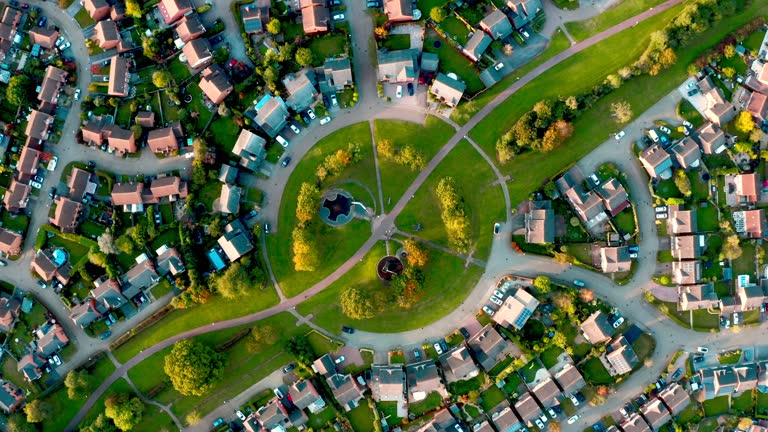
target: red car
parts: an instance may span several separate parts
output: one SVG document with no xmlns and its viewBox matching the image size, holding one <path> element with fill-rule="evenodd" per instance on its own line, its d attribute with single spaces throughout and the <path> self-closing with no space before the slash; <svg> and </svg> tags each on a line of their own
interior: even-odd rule
<svg viewBox="0 0 768 432">
<path fill-rule="evenodd" d="M 29 7 L 29 4 L 27 3 L 23 3 L 22 5 L 21 3 L 21 8 L 26 9 L 30 8 Z"/>
<path fill-rule="evenodd" d="M 228 64 L 228 69 L 231 69 L 235 67 L 238 63 L 236 59 L 232 59 Z"/>
</svg>

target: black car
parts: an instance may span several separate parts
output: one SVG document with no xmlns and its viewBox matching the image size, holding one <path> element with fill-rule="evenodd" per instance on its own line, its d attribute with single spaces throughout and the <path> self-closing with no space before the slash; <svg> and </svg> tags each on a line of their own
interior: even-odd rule
<svg viewBox="0 0 768 432">
<path fill-rule="evenodd" d="M 49 191 L 49 197 L 52 199 L 54 199 L 56 195 L 56 187 L 54 186 L 55 187 L 51 187 Z"/>
<path fill-rule="evenodd" d="M 343 332 L 348 334 L 352 334 L 354 333 L 354 329 L 350 327 L 346 326 L 343 326 L 342 329 Z"/>
<path fill-rule="evenodd" d="M 210 39 L 209 42 L 212 45 L 218 44 L 224 40 L 224 36 L 223 35 L 219 35 Z"/>
<path fill-rule="evenodd" d="M 282 162 L 281 165 L 283 167 L 287 167 L 290 163 L 292 159 L 290 158 L 292 157 L 285 157 Z"/>
<path fill-rule="evenodd" d="M 296 365 L 292 363 L 286 366 L 282 369 L 282 372 L 287 374 L 288 373 L 293 370 L 294 370 L 295 366 Z"/>
<path fill-rule="evenodd" d="M 302 113 L 301 118 L 306 125 L 309 125 L 311 121 L 311 120 L 308 115 Z"/>
<path fill-rule="evenodd" d="M 412 83 L 408 83 L 407 86 L 408 94 L 411 96 L 415 95 L 414 94 L 414 87 Z"/>
<path fill-rule="evenodd" d="M 466 329 L 466 328 L 463 327 L 459 329 L 460 332 L 465 339 L 469 339 L 470 338 L 470 334 L 469 333 Z"/>
<path fill-rule="evenodd" d="M 92 169 L 95 168 L 96 164 L 94 161 L 88 161 L 87 163 L 87 167 L 88 169 Z"/>
</svg>

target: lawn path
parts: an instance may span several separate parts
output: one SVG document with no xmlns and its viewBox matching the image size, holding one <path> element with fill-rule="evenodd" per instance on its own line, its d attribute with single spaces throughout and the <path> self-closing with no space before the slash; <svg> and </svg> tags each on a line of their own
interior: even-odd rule
<svg viewBox="0 0 768 432">
<path fill-rule="evenodd" d="M 406 232 L 395 229 L 394 233 L 415 240 L 435 249 L 437 249 L 446 253 L 460 258 L 471 264 L 484 268 L 486 265 L 485 261 L 472 257 L 473 251 L 468 254 L 460 253 L 449 248 L 436 243 Z"/>
</svg>

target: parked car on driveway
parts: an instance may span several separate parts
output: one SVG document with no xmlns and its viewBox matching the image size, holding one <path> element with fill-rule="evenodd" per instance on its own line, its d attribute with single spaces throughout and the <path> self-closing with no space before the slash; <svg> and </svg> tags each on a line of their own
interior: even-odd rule
<svg viewBox="0 0 768 432">
<path fill-rule="evenodd" d="M 498 298 L 494 296 L 491 296 L 490 298 L 491 302 L 497 305 L 501 306 L 503 302 Z"/>
<path fill-rule="evenodd" d="M 439 343 L 434 343 L 433 346 L 438 355 L 440 355 L 444 352 L 443 351 Z"/>
<path fill-rule="evenodd" d="M 494 315 L 495 311 L 488 306 L 486 305 L 487 306 L 483 306 L 482 311 L 487 314 L 487 315 L 492 316 Z"/>
<path fill-rule="evenodd" d="M 398 85 L 396 88 L 396 98 L 402 98 L 403 93 L 403 89 L 402 85 Z"/>
<path fill-rule="evenodd" d="M 570 424 L 574 424 L 580 417 L 580 415 L 579 414 L 575 414 L 567 420 L 567 423 Z"/>
<path fill-rule="evenodd" d="M 342 13 L 338 14 L 336 14 L 332 17 L 334 21 L 341 21 L 345 19 L 345 15 Z"/>
<path fill-rule="evenodd" d="M 320 124 L 323 125 L 324 125 L 330 122 L 331 121 L 331 117 L 329 116 L 323 117 L 325 118 L 320 119 Z"/>
<path fill-rule="evenodd" d="M 700 353 L 708 353 L 709 351 L 710 350 L 706 347 L 701 346 L 697 347 L 697 351 Z"/>
<path fill-rule="evenodd" d="M 241 421 L 245 421 L 246 420 L 246 416 L 245 415 L 242 411 L 238 410 L 234 412 Z"/>
</svg>

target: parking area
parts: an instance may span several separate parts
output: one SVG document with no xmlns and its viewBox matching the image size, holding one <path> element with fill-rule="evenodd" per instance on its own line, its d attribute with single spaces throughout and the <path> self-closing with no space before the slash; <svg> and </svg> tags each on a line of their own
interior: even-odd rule
<svg viewBox="0 0 768 432">
<path fill-rule="evenodd" d="M 413 95 L 409 94 L 408 83 L 392 84 L 385 84 L 383 86 L 385 98 L 390 98 L 393 103 L 414 106 L 426 107 L 427 99 L 427 87 L 416 83 L 411 83 L 413 90 Z M 401 97 L 397 98 L 398 89 L 400 87 Z"/>
</svg>

